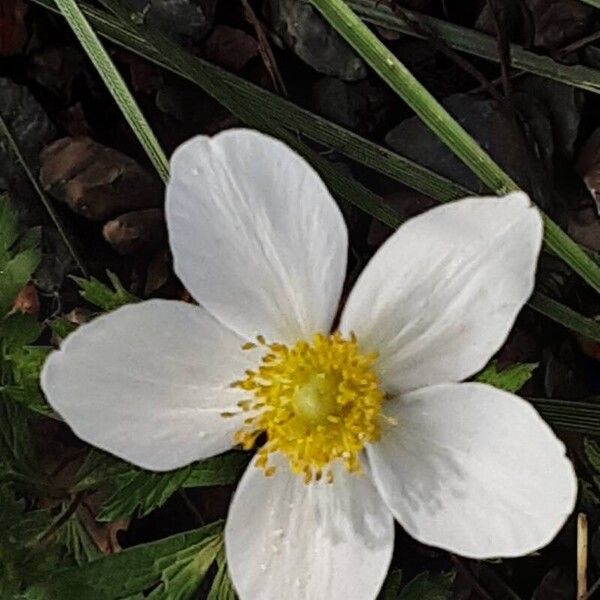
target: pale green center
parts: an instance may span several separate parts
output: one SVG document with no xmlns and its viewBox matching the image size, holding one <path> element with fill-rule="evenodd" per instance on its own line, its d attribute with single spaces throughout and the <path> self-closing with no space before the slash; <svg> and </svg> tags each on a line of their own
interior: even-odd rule
<svg viewBox="0 0 600 600">
<path fill-rule="evenodd" d="M 330 415 L 334 415 L 338 410 L 337 398 L 338 392 L 338 384 L 333 377 L 322 374 L 315 374 L 297 388 L 293 396 L 293 405 L 296 415 L 300 417 L 309 423 L 313 424 L 326 423 Z"/>
</svg>

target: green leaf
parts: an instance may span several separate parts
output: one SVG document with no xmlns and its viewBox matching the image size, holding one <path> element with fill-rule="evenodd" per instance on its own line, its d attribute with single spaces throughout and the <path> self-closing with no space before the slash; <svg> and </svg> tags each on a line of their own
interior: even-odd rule
<svg viewBox="0 0 600 600">
<path fill-rule="evenodd" d="M 60 553 L 56 548 L 36 549 L 32 544 L 39 534 L 43 530 L 51 523 L 50 511 L 40 510 L 25 512 L 25 501 L 17 501 L 12 489 L 6 485 L 0 485 L 0 598 L 7 599 L 17 598 L 27 583 L 54 570 L 60 562 Z"/>
<path fill-rule="evenodd" d="M 21 346 L 8 352 L 6 358 L 6 364 L 10 371 L 12 382 L 4 387 L 4 391 L 9 398 L 30 410 L 45 416 L 56 418 L 56 415 L 45 399 L 41 390 L 39 382 L 41 370 L 51 348 L 40 346 Z"/>
<path fill-rule="evenodd" d="M 151 600 L 161 600 L 167 598 L 171 600 L 186 600 L 197 597 L 197 590 L 209 569 L 216 559 L 219 552 L 222 547 L 223 541 L 219 534 L 206 539 L 175 554 L 157 561 L 157 565 L 162 571 L 160 585 L 147 597 Z"/>
<path fill-rule="evenodd" d="M 2 343 L 5 353 L 8 353 L 12 350 L 17 349 L 34 342 L 38 339 L 43 329 L 43 325 L 36 320 L 32 315 L 20 313 L 13 313 L 0 320 L 0 342 Z"/>
<path fill-rule="evenodd" d="M 402 590 L 397 600 L 449 600 L 452 596 L 452 587 L 455 576 L 455 572 L 437 575 L 432 575 L 428 572 L 423 572 L 410 581 Z"/>
<path fill-rule="evenodd" d="M 475 376 L 474 380 L 478 382 L 485 383 L 506 391 L 514 393 L 520 390 L 532 376 L 534 370 L 538 367 L 538 363 L 518 363 L 511 365 L 499 370 L 496 361 L 491 361 L 480 373 Z"/>
<path fill-rule="evenodd" d="M 81 296 L 89 302 L 107 312 L 131 303 L 139 302 L 139 298 L 128 292 L 123 286 L 118 278 L 113 272 L 106 271 L 112 285 L 112 288 L 93 277 L 89 279 L 75 277 L 74 279 L 81 289 L 80 292 Z"/>
<path fill-rule="evenodd" d="M 10 205 L 7 194 L 0 194 L 0 257 L 6 254 L 16 241 L 19 235 L 19 231 L 17 217 L 16 213 Z"/>
<path fill-rule="evenodd" d="M 28 482 L 34 482 L 38 480 L 38 471 L 33 449 L 33 443 L 30 436 L 27 414 L 23 408 L 8 400 L 0 392 L 0 481 L 24 480 Z"/>
<path fill-rule="evenodd" d="M 378 600 L 397 600 L 400 593 L 402 580 L 402 571 L 398 569 L 388 573 L 382 589 L 379 594 Z"/>
<path fill-rule="evenodd" d="M 67 315 L 62 315 L 57 317 L 56 317 L 49 322 L 49 326 L 51 330 L 53 335 L 57 340 L 61 341 L 65 339 L 68 335 L 76 330 L 78 326 L 78 324 L 69 319 Z"/>
<path fill-rule="evenodd" d="M 32 275 L 39 263 L 41 255 L 38 248 L 30 248 L 18 253 L 5 262 L 0 272 L 0 317 L 5 315 L 10 309 L 17 295 L 25 286 L 30 280 Z"/>
<path fill-rule="evenodd" d="M 155 598 L 184 600 L 193 598 L 199 583 L 214 560 L 222 544 L 222 523 L 214 523 L 203 528 L 171 536 L 159 541 L 132 547 L 122 552 L 102 557 L 80 566 L 58 570 L 51 574 L 37 587 L 44 591 L 48 600 L 79 600 L 86 598 L 97 600 L 115 600 L 135 597 L 156 587 L 174 595 L 149 596 Z M 189 591 L 193 595 L 186 596 Z"/>
<path fill-rule="evenodd" d="M 11 308 L 14 300 L 23 287 L 28 283 L 40 260 L 39 243 L 39 236 L 32 233 L 22 236 L 19 240 L 19 232 L 16 214 L 10 206 L 7 195 L 0 195 L 0 318 L 4 317 Z"/>
<path fill-rule="evenodd" d="M 217 557 L 218 569 L 207 597 L 207 600 L 236 600 L 236 596 L 232 581 L 231 580 L 228 571 L 223 548 L 222 548 Z"/>
<path fill-rule="evenodd" d="M 92 451 L 79 473 L 79 480 L 75 490 L 98 489 L 105 489 L 113 492 L 105 503 L 97 517 L 99 521 L 114 521 L 136 515 L 142 517 L 161 506 L 178 490 L 184 488 L 231 484 L 237 480 L 247 465 L 248 459 L 246 454 L 239 452 L 232 452 L 194 463 L 186 467 L 163 473 L 152 472 L 143 470 L 98 451 Z"/>
<path fill-rule="evenodd" d="M 67 551 L 77 564 L 82 565 L 100 557 L 100 552 L 79 518 L 76 513 L 69 518 L 60 531 L 58 541 L 64 545 Z"/>
</svg>

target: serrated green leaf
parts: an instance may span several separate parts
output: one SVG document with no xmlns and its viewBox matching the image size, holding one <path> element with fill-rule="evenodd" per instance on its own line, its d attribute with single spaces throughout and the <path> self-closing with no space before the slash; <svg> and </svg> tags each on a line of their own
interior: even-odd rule
<svg viewBox="0 0 600 600">
<path fill-rule="evenodd" d="M 145 471 L 104 453 L 92 451 L 80 470 L 75 490 L 102 489 L 110 490 L 112 494 L 104 504 L 96 520 L 109 522 L 134 516 L 144 516 L 162 505 L 179 489 L 184 488 L 231 484 L 237 480 L 247 465 L 248 456 L 240 452 L 232 452 L 194 463 L 186 467 L 163 473 Z"/>
<path fill-rule="evenodd" d="M 32 275 L 39 263 L 41 255 L 39 249 L 35 248 L 30 248 L 20 252 L 5 262 L 0 272 L 0 316 L 6 315 L 10 309 L 14 300 L 18 294 L 30 280 Z"/>
<path fill-rule="evenodd" d="M 33 445 L 30 435 L 27 416 L 23 408 L 8 400 L 0 393 L 0 480 L 11 481 L 18 479 L 23 479 L 29 481 L 35 481 L 38 475 L 37 464 L 34 458 Z"/>
<path fill-rule="evenodd" d="M 162 505 L 178 490 L 182 488 L 190 473 L 191 466 L 165 473 L 159 473 L 140 471 L 129 473 L 115 479 L 116 492 L 105 502 L 101 511 L 97 516 L 98 521 L 110 522 L 131 516 L 143 517 Z"/>
<path fill-rule="evenodd" d="M 534 371 L 537 367 L 539 363 L 517 363 L 499 370 L 496 361 L 491 361 L 485 368 L 485 369 L 475 376 L 474 380 L 478 382 L 485 383 L 508 392 L 514 393 L 520 390 L 531 377 Z"/>
<path fill-rule="evenodd" d="M 233 451 L 212 458 L 197 462 L 192 464 L 192 468 L 188 478 L 185 482 L 185 488 L 221 485 L 227 485 L 235 483 L 239 478 L 249 462 L 249 455 L 243 452 Z"/>
<path fill-rule="evenodd" d="M 6 485 L 0 485 L 0 598 L 7 599 L 20 598 L 25 586 L 41 573 L 50 572 L 59 564 L 59 554 L 55 548 L 45 550 L 41 552 L 30 545 L 36 538 L 40 531 L 47 527 L 51 521 L 50 513 L 45 510 L 40 510 L 25 512 L 25 501 L 17 501 L 12 489 Z"/>
<path fill-rule="evenodd" d="M 590 464 L 597 473 L 600 473 L 600 445 L 594 440 L 588 438 L 584 438 L 584 448 L 586 457 Z"/>
<path fill-rule="evenodd" d="M 226 562 L 224 550 L 222 547 L 217 557 L 218 569 L 206 600 L 236 600 L 236 596 L 232 581 L 229 575 Z"/>
<path fill-rule="evenodd" d="M 160 585 L 148 595 L 149 600 L 187 600 L 197 597 L 197 591 L 209 569 L 216 559 L 217 555 L 222 547 L 223 541 L 219 534 L 208 538 L 197 544 L 168 557 L 158 560 L 157 564 L 162 572 Z"/>
<path fill-rule="evenodd" d="M 57 340 L 61 341 L 65 339 L 68 335 L 77 329 L 78 324 L 74 322 L 65 315 L 63 315 L 53 319 L 49 322 L 49 326 L 51 330 L 53 335 Z"/>
<path fill-rule="evenodd" d="M 428 572 L 423 572 L 410 581 L 401 591 L 398 600 L 449 600 L 452 596 L 452 587 L 456 573 L 452 572 L 444 574 L 436 574 L 432 575 Z"/>
<path fill-rule="evenodd" d="M 82 565 L 100 557 L 100 553 L 78 516 L 75 513 L 65 524 L 61 529 L 58 541 L 64 545 L 67 551 L 77 564 Z"/>
<path fill-rule="evenodd" d="M 37 586 L 44 591 L 48 600 L 79 600 L 89 598 L 95 600 L 118 600 L 136 598 L 159 585 L 175 585 L 173 589 L 177 592 L 178 574 L 184 573 L 190 576 L 198 575 L 194 568 L 202 568 L 212 555 L 214 561 L 222 540 L 222 523 L 218 522 L 199 529 L 175 535 L 158 541 L 129 548 L 122 552 L 102 557 L 80 566 L 57 570 Z M 196 561 L 197 555 L 204 552 L 201 560 Z M 163 595 L 161 598 L 170 600 L 169 596 Z M 173 596 L 178 599 L 184 596 Z"/>
<path fill-rule="evenodd" d="M 3 388 L 6 395 L 12 400 L 34 412 L 48 417 L 57 418 L 55 413 L 45 400 L 39 384 L 40 373 L 43 365 L 51 349 L 43 346 L 22 346 L 14 349 L 7 355 L 5 359 L 11 375 L 11 383 Z"/>
<path fill-rule="evenodd" d="M 118 278 L 114 273 L 107 271 L 107 275 L 112 285 L 112 288 L 93 277 L 89 279 L 74 277 L 74 279 L 81 289 L 80 293 L 82 297 L 92 304 L 107 312 L 114 310 L 124 305 L 139 302 L 140 299 L 129 292 L 125 289 Z"/>
</svg>

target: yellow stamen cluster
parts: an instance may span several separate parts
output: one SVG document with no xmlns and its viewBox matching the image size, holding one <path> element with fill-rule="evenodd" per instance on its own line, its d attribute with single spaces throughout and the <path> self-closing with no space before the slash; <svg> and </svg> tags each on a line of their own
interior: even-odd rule
<svg viewBox="0 0 600 600">
<path fill-rule="evenodd" d="M 361 472 L 359 455 L 366 444 L 379 439 L 381 410 L 383 396 L 373 366 L 378 354 L 360 354 L 355 336 L 345 339 L 338 333 L 327 335 L 318 333 L 311 342 L 299 341 L 290 347 L 277 343 L 267 344 L 260 335 L 257 343 L 266 349 L 258 369 L 247 371 L 244 379 L 231 385 L 252 395 L 251 399 L 239 402 L 239 407 L 252 414 L 246 419 L 244 428 L 237 432 L 235 441 L 247 449 L 253 448 L 258 437 L 265 433 L 266 441 L 258 451 L 257 466 L 263 468 L 266 475 L 273 475 L 275 468 L 269 464 L 269 453 L 280 452 L 287 456 L 293 473 L 303 475 L 306 483 L 318 480 L 324 475 L 330 482 L 333 478 L 332 462 L 339 459 L 349 472 Z M 254 348 L 257 344 L 244 344 L 245 349 Z"/>
</svg>

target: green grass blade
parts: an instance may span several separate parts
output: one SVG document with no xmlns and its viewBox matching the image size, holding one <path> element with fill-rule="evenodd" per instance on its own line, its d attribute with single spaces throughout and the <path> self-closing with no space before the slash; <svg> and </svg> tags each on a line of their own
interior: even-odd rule
<svg viewBox="0 0 600 600">
<path fill-rule="evenodd" d="M 580 64 L 570 65 L 558 63 L 550 57 L 531 52 L 516 44 L 511 44 L 511 67 L 586 90 L 600 95 L 600 71 Z M 405 10 L 406 15 L 435 35 L 453 49 L 495 62 L 499 62 L 496 39 L 490 35 L 412 11 Z M 415 37 L 421 37 L 413 28 L 402 19 L 394 14 L 387 5 L 370 0 L 347 0 L 347 4 L 366 22 Z"/>
<path fill-rule="evenodd" d="M 151 39 L 148 29 L 134 26 L 135 19 L 131 13 L 112 3 L 114 10 L 120 10 L 121 20 L 81 2 L 81 9 L 99 33 L 107 39 L 184 78 L 202 88 L 247 124 L 253 126 L 252 121 L 263 115 L 263 126 L 267 132 L 285 128 L 293 133 L 323 145 L 441 202 L 461 198 L 473 193 L 469 190 L 399 155 L 253 84 L 244 80 L 190 54 L 169 40 L 156 36 Z M 53 0 L 31 0 L 46 8 L 57 11 Z"/>
<path fill-rule="evenodd" d="M 542 213 L 544 221 L 544 244 L 546 249 L 558 256 L 597 291 L 600 291 L 600 265 L 588 252 L 583 249 L 571 238 L 553 221 L 546 215 Z"/>
<path fill-rule="evenodd" d="M 430 130 L 490 188 L 500 195 L 519 188 L 515 183 L 453 118 L 395 56 L 370 30 L 343 0 L 309 0 L 357 52 L 416 113 Z M 545 225 L 545 246 L 564 260 L 576 272 L 596 290 L 600 292 L 600 266 L 548 217 L 544 215 Z"/>
<path fill-rule="evenodd" d="M 150 37 L 146 29 L 133 25 L 138 20 L 112 0 L 102 0 L 110 4 L 121 20 L 81 2 L 82 10 L 100 34 L 109 40 L 198 85 L 249 125 L 260 128 L 282 139 L 309 160 L 338 195 L 347 199 L 369 214 L 391 227 L 396 227 L 400 221 L 397 215 L 381 202 L 380 198 L 353 180 L 346 178 L 330 163 L 302 142 L 303 137 L 324 145 L 442 202 L 466 196 L 472 192 L 394 153 L 242 79 L 191 55 L 161 36 Z M 551 308 L 545 315 L 563 325 L 561 311 Z M 56 10 L 53 0 L 32 0 L 45 8 Z"/>
<path fill-rule="evenodd" d="M 587 4 L 596 8 L 600 8 L 600 0 L 580 0 L 583 2 Z"/>
<path fill-rule="evenodd" d="M 160 146 L 149 125 L 115 66 L 77 4 L 75 0 L 56 0 L 57 5 L 91 60 L 122 112 L 164 182 L 168 181 L 168 162 Z"/>
<path fill-rule="evenodd" d="M 541 293 L 534 293 L 528 303 L 531 308 L 569 329 L 585 337 L 595 341 L 600 342 L 600 321 L 596 321 L 592 319 L 584 317 L 575 311 L 553 299 Z"/>
<path fill-rule="evenodd" d="M 449 114 L 426 89 L 396 57 L 368 28 L 343 0 L 308 0 L 375 71 L 415 112 L 433 133 L 457 155 L 492 190 L 499 194 L 503 194 L 519 189 L 517 185 L 491 158 L 463 128 Z"/>
<path fill-rule="evenodd" d="M 590 435 L 600 435 L 600 405 L 593 403 L 565 400 L 531 398 L 529 400 L 547 422 L 555 428 Z"/>
<path fill-rule="evenodd" d="M 22 154 L 18 144 L 4 119 L 0 115 L 0 137 L 4 137 L 28 179 L 57 230 L 59 235 L 78 268 L 85 277 L 89 275 L 78 253 L 69 238 L 56 212 L 46 196 Z"/>
</svg>

